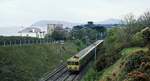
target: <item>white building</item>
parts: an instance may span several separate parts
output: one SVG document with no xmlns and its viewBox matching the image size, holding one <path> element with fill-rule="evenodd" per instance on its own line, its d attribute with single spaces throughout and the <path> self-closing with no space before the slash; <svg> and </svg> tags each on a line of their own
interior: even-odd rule
<svg viewBox="0 0 150 81">
<path fill-rule="evenodd" d="M 45 34 L 46 34 L 44 30 L 43 32 L 40 28 L 34 27 L 28 27 L 18 32 L 20 35 L 21 36 L 31 37 L 44 38 Z"/>
</svg>

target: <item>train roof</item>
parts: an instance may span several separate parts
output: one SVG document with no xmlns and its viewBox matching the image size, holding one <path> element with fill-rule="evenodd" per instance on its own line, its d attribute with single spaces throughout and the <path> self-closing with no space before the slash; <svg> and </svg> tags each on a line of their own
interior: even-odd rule
<svg viewBox="0 0 150 81">
<path fill-rule="evenodd" d="M 103 40 L 99 40 L 95 42 L 89 46 L 82 50 L 78 53 L 72 57 L 71 56 L 70 60 L 81 59 L 90 52 L 98 45 L 103 42 Z"/>
</svg>

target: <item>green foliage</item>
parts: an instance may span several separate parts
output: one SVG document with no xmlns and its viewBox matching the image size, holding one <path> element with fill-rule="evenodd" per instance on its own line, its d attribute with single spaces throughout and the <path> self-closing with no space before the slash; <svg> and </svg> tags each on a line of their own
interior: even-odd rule
<svg viewBox="0 0 150 81">
<path fill-rule="evenodd" d="M 91 43 L 92 43 L 97 39 L 101 39 L 105 37 L 106 29 L 105 27 L 93 24 L 94 23 L 88 23 L 88 24 L 76 26 L 74 26 L 71 32 L 72 39 L 77 39 L 81 40 L 88 45 Z"/>
<path fill-rule="evenodd" d="M 0 80 L 3 81 L 36 81 L 41 77 L 42 77 L 44 73 L 49 72 L 54 69 L 57 65 L 58 64 L 60 64 L 60 60 L 63 59 L 65 60 L 77 52 L 77 50 L 78 46 L 73 43 L 69 42 L 65 42 L 65 43 L 63 46 L 59 44 L 54 44 L 40 45 L 36 45 L 18 46 L 14 46 L 8 47 L 10 46 L 0 47 Z M 62 58 L 60 54 L 60 52 L 63 56 Z"/>
<path fill-rule="evenodd" d="M 123 32 L 122 32 L 125 36 L 125 38 L 123 38 L 125 41 L 127 47 L 129 47 L 133 45 L 133 46 L 136 45 L 137 47 L 138 44 L 136 43 L 139 43 L 139 46 L 143 43 L 138 41 L 142 40 L 141 35 L 142 34 L 137 32 L 142 32 L 140 31 L 146 27 L 150 26 L 150 21 L 149 23 L 150 17 L 150 12 L 147 12 L 143 14 L 143 15 L 136 19 L 133 14 L 132 16 L 131 14 L 126 16 L 125 17 L 123 21 L 124 25 L 123 28 L 124 26 Z M 137 35 L 134 34 L 138 33 L 137 34 Z M 137 36 L 138 35 L 140 36 Z"/>
<path fill-rule="evenodd" d="M 85 48 L 86 46 L 81 40 L 77 39 L 78 40 L 74 40 L 74 43 L 78 46 L 77 50 L 79 51 L 83 49 L 81 48 Z"/>
<path fill-rule="evenodd" d="M 150 51 L 150 28 L 148 27 L 146 27 L 146 28 L 142 30 L 142 34 L 143 34 L 144 41 L 147 45 Z"/>
<path fill-rule="evenodd" d="M 94 69 L 92 68 L 91 67 L 89 74 L 88 72 L 82 81 L 94 81 L 96 78 L 96 73 Z"/>
<path fill-rule="evenodd" d="M 144 65 L 146 65 L 146 68 L 147 70 L 149 66 L 147 66 L 147 62 L 148 64 L 150 60 L 149 55 L 148 51 L 147 53 L 148 49 L 147 48 L 143 48 L 135 47 L 137 48 L 133 47 L 135 48 L 126 48 L 121 51 L 121 55 L 122 55 L 120 59 L 115 63 L 111 66 L 107 68 L 105 68 L 103 73 L 101 77 L 100 76 L 100 81 L 130 81 L 130 80 L 124 80 L 128 78 L 128 73 L 132 72 L 133 71 L 147 72 L 146 73 L 150 71 L 146 70 L 148 71 L 144 70 L 139 70 L 142 69 L 146 69 L 143 66 Z M 138 80 L 134 80 L 135 81 L 140 81 Z M 150 80 L 145 80 L 148 81 Z M 131 81 L 134 81 L 132 80 Z"/>
<path fill-rule="evenodd" d="M 111 55 L 115 54 L 121 50 L 125 45 L 124 40 L 124 36 L 123 35 L 125 34 L 121 34 L 122 30 L 121 28 L 114 28 L 110 29 L 107 33 L 107 35 L 104 42 L 104 46 L 107 54 L 111 54 Z"/>
<path fill-rule="evenodd" d="M 138 47 L 143 47 L 147 44 L 149 46 L 150 46 L 149 39 L 150 33 L 149 35 L 150 17 L 150 12 L 146 12 L 145 14 L 136 19 L 132 14 L 125 16 L 124 21 L 123 19 L 123 24 L 122 26 L 117 28 L 113 28 L 107 31 L 107 35 L 104 41 L 105 53 L 106 54 L 102 54 L 99 58 L 96 65 L 98 70 L 101 71 L 105 69 L 105 68 L 109 68 L 104 73 L 102 77 L 103 77 L 107 76 L 104 74 L 111 74 L 110 77 L 105 78 L 106 81 L 149 81 L 150 79 L 145 79 L 150 76 L 150 74 L 147 72 L 150 72 L 149 70 L 142 70 L 140 69 L 144 67 L 149 67 L 149 63 L 150 59 L 148 54 L 150 53 L 150 52 L 134 52 L 130 57 L 126 57 L 129 55 L 125 55 L 122 53 L 120 51 L 125 48 L 133 47 L 137 46 Z M 136 76 L 128 77 L 127 74 L 131 72 L 134 75 L 138 75 Z M 115 62 L 116 61 L 118 62 L 116 63 L 112 66 L 110 66 L 111 64 Z M 143 65 L 145 66 L 141 66 L 142 63 L 147 63 Z M 123 55 L 122 58 L 120 60 L 121 55 Z M 131 53 L 129 50 L 128 54 Z M 139 78 L 139 75 L 142 75 L 142 77 L 140 76 Z M 118 61 L 117 61 L 117 59 L 120 59 Z M 114 68 L 113 70 L 111 69 Z M 133 48 L 132 50 L 134 50 Z M 117 76 L 116 74 L 117 72 Z M 145 28 L 146 27 L 148 28 Z M 145 30 L 142 30 L 143 29 Z M 126 62 L 128 63 L 125 63 Z M 110 70 L 112 71 L 109 71 Z M 118 70 L 120 71 L 117 71 Z M 128 79 L 125 79 L 126 78 Z M 129 80 L 130 79 L 132 80 Z"/>
<path fill-rule="evenodd" d="M 125 68 L 126 66 L 125 70 L 128 72 L 129 72 L 136 69 L 140 67 L 141 62 L 146 62 L 150 61 L 150 58 L 149 60 L 146 56 L 145 58 L 145 53 L 143 51 L 139 51 L 135 53 L 137 54 L 135 56 L 134 54 L 129 58 L 128 63 L 127 61 Z"/>
<path fill-rule="evenodd" d="M 131 42 L 132 46 L 144 46 L 145 45 L 144 42 L 143 36 L 141 32 L 138 32 L 134 35 L 133 36 Z"/>
<path fill-rule="evenodd" d="M 78 39 L 83 41 L 84 43 L 88 43 L 88 44 L 96 40 L 96 37 L 97 31 L 90 28 L 82 28 L 84 29 L 74 30 L 72 32 L 72 36 L 74 39 Z"/>
<path fill-rule="evenodd" d="M 112 64 L 116 62 L 116 59 L 117 61 L 120 56 L 116 54 L 111 55 L 105 54 L 101 54 L 103 55 L 100 55 L 96 63 L 96 67 L 97 71 L 101 71 L 106 68 L 107 68 L 112 65 Z"/>
<path fill-rule="evenodd" d="M 66 35 L 65 31 L 54 31 L 52 34 L 52 38 L 55 40 L 65 40 L 66 39 Z"/>
<path fill-rule="evenodd" d="M 135 16 L 131 15 L 127 15 L 123 21 L 123 25 L 124 24 L 122 27 L 118 28 L 114 28 L 110 29 L 107 33 L 107 37 L 106 35 L 104 46 L 106 47 L 106 52 L 109 54 L 113 53 L 117 53 L 123 48 L 125 48 L 133 46 L 144 46 L 143 37 L 142 32 L 141 31 L 143 27 L 138 27 L 141 26 L 138 20 L 133 17 Z M 146 18 L 145 21 L 146 23 Z M 149 15 L 148 16 L 149 18 Z M 144 18 L 143 19 L 144 21 Z"/>
<path fill-rule="evenodd" d="M 124 67 L 122 71 L 124 71 L 124 76 L 123 76 L 126 81 L 149 81 L 150 80 L 149 76 L 150 78 L 150 72 L 149 74 L 150 70 L 149 71 L 150 63 L 150 54 L 147 52 L 145 52 L 141 50 L 139 51 L 133 52 L 132 54 L 128 59 L 125 65 L 125 69 Z M 128 74 L 128 76 L 125 76 L 126 75 Z"/>
</svg>

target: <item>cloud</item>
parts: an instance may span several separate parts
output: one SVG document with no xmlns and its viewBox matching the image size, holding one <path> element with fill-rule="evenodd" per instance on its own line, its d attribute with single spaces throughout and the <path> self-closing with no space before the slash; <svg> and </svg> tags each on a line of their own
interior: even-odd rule
<svg viewBox="0 0 150 81">
<path fill-rule="evenodd" d="M 100 21 L 110 18 L 118 18 L 121 16 L 131 12 L 136 15 L 140 15 L 141 14 L 150 7 L 149 2 L 150 4 L 150 1 L 148 0 L 0 0 L 0 22 L 1 22 L 0 26 L 9 25 L 23 25 L 29 25 L 36 21 L 43 19 L 56 20 L 76 21 L 80 21 L 80 22 L 89 20 Z"/>
</svg>

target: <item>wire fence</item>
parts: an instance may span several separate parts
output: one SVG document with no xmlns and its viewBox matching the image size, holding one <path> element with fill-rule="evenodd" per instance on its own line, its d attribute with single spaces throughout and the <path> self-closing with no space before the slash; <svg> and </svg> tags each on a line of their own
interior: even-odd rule
<svg viewBox="0 0 150 81">
<path fill-rule="evenodd" d="M 39 39 L 37 40 L 17 40 L 13 41 L 9 40 L 5 41 L 0 41 L 0 46 L 12 46 L 17 45 L 21 46 L 26 45 L 41 44 L 50 44 L 54 43 L 52 44 L 57 43 L 61 43 L 65 42 L 61 40 L 62 41 L 51 40 Z"/>
</svg>

